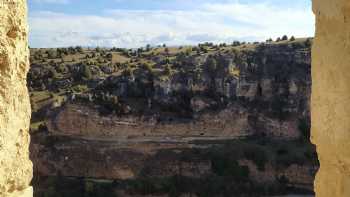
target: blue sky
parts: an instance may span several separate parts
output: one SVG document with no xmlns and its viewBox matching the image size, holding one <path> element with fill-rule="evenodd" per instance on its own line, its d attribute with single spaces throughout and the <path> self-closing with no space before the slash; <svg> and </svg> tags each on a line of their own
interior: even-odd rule
<svg viewBox="0 0 350 197">
<path fill-rule="evenodd" d="M 147 44 L 156 45 L 162 44 L 173 45 L 192 45 L 202 42 L 226 42 L 230 43 L 234 40 L 251 41 L 262 41 L 271 37 L 275 38 L 286 34 L 290 36 L 303 37 L 314 36 L 314 17 L 311 11 L 311 0 L 305 0 L 29 0 L 30 43 L 31 47 L 42 47 L 91 46 L 121 47 L 134 48 L 143 46 Z"/>
</svg>

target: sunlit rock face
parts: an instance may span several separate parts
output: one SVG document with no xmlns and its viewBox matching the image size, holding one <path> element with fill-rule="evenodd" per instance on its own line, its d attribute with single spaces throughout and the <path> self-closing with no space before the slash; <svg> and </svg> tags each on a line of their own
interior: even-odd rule
<svg viewBox="0 0 350 197">
<path fill-rule="evenodd" d="M 314 41 L 312 59 L 312 76 L 313 80 L 312 97 L 312 140 L 316 145 L 321 167 L 316 179 L 315 188 L 318 197 L 343 197 L 350 196 L 350 91 L 350 39 L 349 35 L 350 29 L 350 2 L 347 0 L 313 0 L 313 10 L 316 16 L 316 36 Z"/>
<path fill-rule="evenodd" d="M 30 108 L 28 92 L 26 86 L 26 75 L 29 66 L 28 59 L 29 54 L 27 38 L 27 9 L 25 0 L 1 0 L 0 3 L 0 92 L 0 197 L 28 197 L 32 196 L 32 189 L 29 185 L 32 175 L 32 164 L 29 159 L 29 137 L 28 130 L 31 111 Z"/>
</svg>

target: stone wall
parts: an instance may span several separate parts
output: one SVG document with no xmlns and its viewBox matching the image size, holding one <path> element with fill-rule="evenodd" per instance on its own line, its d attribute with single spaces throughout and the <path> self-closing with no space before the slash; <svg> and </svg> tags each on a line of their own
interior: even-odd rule
<svg viewBox="0 0 350 197">
<path fill-rule="evenodd" d="M 312 59 L 312 75 L 313 79 L 312 96 L 312 140 L 316 145 L 321 167 L 316 179 L 315 186 L 317 197 L 345 197 L 350 195 L 350 120 L 350 71 L 350 38 L 349 34 L 350 30 L 350 1 L 346 0 L 313 0 L 313 10 L 316 16 L 316 36 L 314 41 Z"/>
<path fill-rule="evenodd" d="M 0 3 L 0 92 L 0 183 L 0 197 L 27 197 L 32 196 L 32 189 L 29 185 L 32 177 L 32 165 L 29 159 L 29 137 L 28 130 L 31 113 L 28 92 L 26 86 L 26 76 L 29 66 L 28 58 L 29 54 L 27 36 L 28 36 L 27 19 L 27 9 L 25 0 L 1 0 Z"/>
</svg>

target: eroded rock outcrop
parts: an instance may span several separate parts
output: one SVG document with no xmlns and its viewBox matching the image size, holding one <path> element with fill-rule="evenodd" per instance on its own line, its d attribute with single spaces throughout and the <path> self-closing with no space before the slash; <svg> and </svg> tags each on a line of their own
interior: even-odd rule
<svg viewBox="0 0 350 197">
<path fill-rule="evenodd" d="M 163 76 L 159 70 L 154 69 L 152 74 L 140 64 L 131 76 L 125 76 L 121 72 L 105 75 L 92 74 L 92 79 L 80 80 L 80 71 L 75 74 L 76 70 L 83 70 L 87 67 L 95 71 L 95 66 L 84 65 L 85 63 L 62 66 L 33 65 L 29 75 L 29 83 L 34 109 L 33 122 L 39 124 L 46 122 L 49 132 L 55 135 L 75 136 L 93 139 L 98 138 L 115 138 L 124 139 L 137 137 L 141 138 L 158 137 L 204 137 L 233 138 L 249 136 L 266 136 L 274 138 L 291 139 L 297 139 L 301 137 L 300 127 L 301 123 L 309 123 L 309 105 L 311 85 L 310 66 L 311 57 L 310 45 L 311 39 L 302 39 L 296 42 L 285 42 L 273 44 L 256 44 L 253 49 L 234 49 L 223 52 L 217 48 L 213 56 L 193 54 L 179 58 L 178 67 L 174 67 L 168 76 Z M 52 77 L 55 72 L 62 76 L 70 82 L 63 86 L 57 77 Z M 208 72 L 210 61 L 218 62 L 215 72 Z M 79 92 L 74 89 L 66 87 L 86 85 L 86 91 Z M 67 68 L 70 72 L 63 72 L 61 66 Z M 47 93 L 51 94 L 47 98 L 41 97 Z M 43 90 L 41 84 L 48 84 Z"/>
<path fill-rule="evenodd" d="M 204 193 L 208 196 L 221 196 L 234 193 L 268 196 L 287 193 L 295 189 L 304 194 L 312 192 L 314 175 L 317 168 L 317 162 L 313 146 L 308 142 L 311 80 L 311 49 L 312 39 L 299 39 L 295 41 L 287 41 L 275 43 L 261 43 L 238 48 L 233 46 L 225 47 L 213 47 L 210 55 L 206 51 L 172 54 L 172 60 L 165 65 L 155 62 L 153 66 L 142 63 L 147 57 L 142 55 L 134 60 L 135 66 L 127 72 L 123 65 L 115 66 L 118 71 L 111 73 L 103 73 L 98 66 L 92 65 L 85 61 L 78 63 L 65 62 L 45 64 L 50 53 L 58 53 L 63 49 L 33 50 L 32 59 L 46 60 L 32 65 L 28 78 L 33 110 L 31 156 L 34 166 L 35 177 L 33 183 L 36 187 L 35 192 L 36 196 L 68 193 L 72 195 L 73 190 L 78 191 L 74 196 L 81 196 L 86 184 L 95 184 L 95 192 L 99 191 L 99 180 L 110 181 L 108 194 L 112 194 L 114 190 L 125 191 L 129 194 L 156 195 L 161 194 L 184 193 L 199 194 Z M 83 50 L 80 55 L 84 57 L 92 55 L 97 51 Z M 77 187 L 66 187 L 73 185 L 70 181 L 76 182 Z M 187 182 L 195 186 L 187 189 Z M 104 53 L 116 53 L 110 51 Z M 39 58 L 33 56 L 44 56 Z"/>
<path fill-rule="evenodd" d="M 1 22 L 0 27 L 0 167 L 0 197 L 28 197 L 32 196 L 32 189 L 29 185 L 32 175 L 32 165 L 29 159 L 29 136 L 28 132 L 30 116 L 31 112 L 28 93 L 26 85 L 26 76 L 29 66 L 28 60 L 29 54 L 27 38 L 27 24 L 26 20 L 27 16 L 26 1 L 22 0 L 2 0 L 0 3 L 0 18 Z"/>
<path fill-rule="evenodd" d="M 194 141 L 186 143 L 160 142 L 121 142 L 101 140 L 83 140 L 78 138 L 38 135 L 33 140 L 32 152 L 36 178 L 33 184 L 37 187 L 35 191 L 37 196 L 52 196 L 52 192 L 47 187 L 64 196 L 63 192 L 70 194 L 77 190 L 76 196 L 84 196 L 84 184 L 94 184 L 97 191 L 100 184 L 99 181 L 110 182 L 106 184 L 112 189 L 124 191 L 133 196 L 157 196 L 161 194 L 168 194 L 175 190 L 179 193 L 199 194 L 208 192 L 208 196 L 220 196 L 224 193 L 230 193 L 239 192 L 253 196 L 267 196 L 271 194 L 284 194 L 289 191 L 295 191 L 310 193 L 313 188 L 313 180 L 317 168 L 316 161 L 310 157 L 314 150 L 306 145 L 299 142 L 274 141 L 250 140 L 238 140 L 228 143 L 217 141 Z M 113 191 L 106 191 L 109 196 L 113 196 Z M 71 181 L 78 185 L 73 187 Z M 185 185 L 191 185 L 190 189 Z M 207 188 L 201 185 L 207 184 Z"/>
<path fill-rule="evenodd" d="M 317 146 L 317 150 L 321 166 L 320 170 L 317 176 L 315 186 L 317 197 L 344 197 L 350 195 L 350 124 L 349 120 L 350 114 L 350 74 L 348 71 L 350 67 L 349 61 L 350 57 L 349 39 L 350 25 L 349 19 L 350 15 L 350 2 L 346 0 L 313 0 L 313 10 L 316 16 L 316 35 L 313 48 L 312 57 L 313 63 L 312 72 L 313 80 L 312 111 L 312 140 Z"/>
</svg>

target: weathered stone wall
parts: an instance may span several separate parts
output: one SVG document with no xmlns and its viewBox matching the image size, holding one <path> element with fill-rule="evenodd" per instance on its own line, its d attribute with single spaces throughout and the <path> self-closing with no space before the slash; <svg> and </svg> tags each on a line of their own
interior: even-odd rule
<svg viewBox="0 0 350 197">
<path fill-rule="evenodd" d="M 312 59 L 312 75 L 313 79 L 312 102 L 312 140 L 316 145 L 321 167 L 316 179 L 315 186 L 317 197 L 345 197 L 350 195 L 350 113 L 350 33 L 350 0 L 313 0 L 313 10 L 316 16 L 316 36 L 314 41 Z"/>
<path fill-rule="evenodd" d="M 27 19 L 27 9 L 25 0 L 1 0 L 0 3 L 0 92 L 0 197 L 27 197 L 32 196 L 32 189 L 29 185 L 32 175 L 32 165 L 29 159 L 29 137 L 28 130 L 31 113 L 28 92 L 26 86 L 26 76 L 29 66 L 28 58 L 29 54 L 27 36 L 28 36 Z"/>
</svg>

